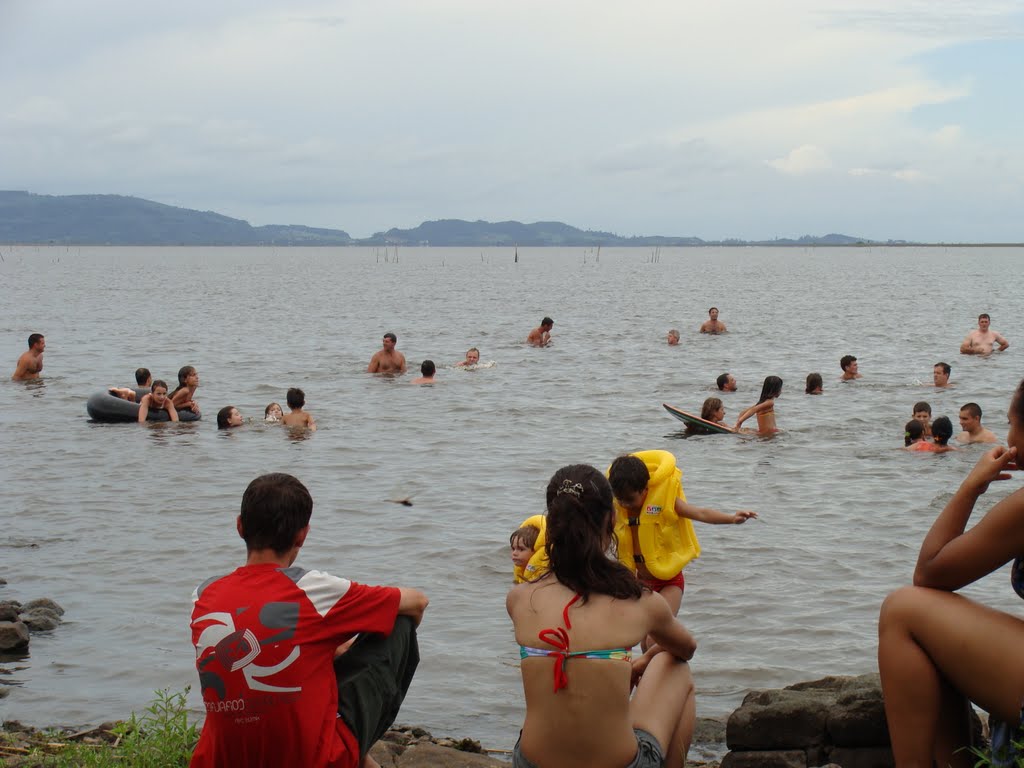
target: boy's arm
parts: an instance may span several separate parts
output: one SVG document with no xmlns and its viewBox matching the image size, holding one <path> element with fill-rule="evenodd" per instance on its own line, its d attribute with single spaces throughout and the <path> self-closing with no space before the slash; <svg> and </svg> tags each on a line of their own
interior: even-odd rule
<svg viewBox="0 0 1024 768">
<path fill-rule="evenodd" d="M 750 518 L 757 518 L 757 513 L 749 510 L 740 510 L 732 514 L 709 508 L 697 507 L 677 497 L 675 504 L 676 515 L 700 522 L 711 524 L 741 524 Z"/>
<path fill-rule="evenodd" d="M 144 423 L 147 419 L 149 409 L 150 395 L 145 395 L 141 400 L 137 418 L 138 423 Z"/>
<path fill-rule="evenodd" d="M 312 431 L 316 431 L 317 427 L 314 418 L 307 412 L 305 413 L 306 419 L 306 427 Z"/>
<path fill-rule="evenodd" d="M 415 624 L 418 626 L 429 603 L 429 598 L 422 591 L 412 588 L 399 587 L 400 595 L 400 600 L 397 614 L 412 617 Z"/>
</svg>

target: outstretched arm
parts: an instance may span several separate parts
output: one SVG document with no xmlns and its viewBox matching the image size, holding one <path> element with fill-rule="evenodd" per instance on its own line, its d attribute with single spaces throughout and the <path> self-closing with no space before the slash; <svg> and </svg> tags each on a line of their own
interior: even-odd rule
<svg viewBox="0 0 1024 768">
<path fill-rule="evenodd" d="M 774 407 L 774 401 L 770 400 L 766 400 L 748 408 L 741 413 L 734 427 L 734 429 L 738 431 L 743 423 L 745 421 L 752 416 L 770 409 Z"/>
<path fill-rule="evenodd" d="M 714 524 L 741 524 L 748 519 L 758 517 L 756 512 L 748 510 L 741 510 L 731 514 L 716 509 L 699 507 L 677 498 L 675 502 L 675 511 L 679 516 L 705 523 Z"/>
</svg>

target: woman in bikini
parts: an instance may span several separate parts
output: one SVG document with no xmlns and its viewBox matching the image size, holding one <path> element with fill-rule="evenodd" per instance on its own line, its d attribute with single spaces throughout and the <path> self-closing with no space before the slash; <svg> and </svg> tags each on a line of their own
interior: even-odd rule
<svg viewBox="0 0 1024 768">
<path fill-rule="evenodd" d="M 692 635 L 676 620 L 664 599 L 644 588 L 627 568 L 608 555 L 614 543 L 614 519 L 611 488 L 604 475 L 589 465 L 572 465 L 556 471 L 547 488 L 546 546 L 551 570 L 538 580 L 516 586 L 508 594 L 507 607 L 521 651 L 521 671 L 526 701 L 526 719 L 513 755 L 512 768 L 682 768 L 690 744 L 695 716 L 695 690 L 688 663 L 697 645 Z M 657 643 L 635 659 L 632 651 L 649 634 Z"/>
<path fill-rule="evenodd" d="M 764 379 L 761 395 L 758 403 L 748 408 L 741 413 L 734 428 L 738 433 L 742 424 L 751 416 L 756 415 L 758 426 L 757 433 L 763 435 L 769 435 L 779 431 L 776 426 L 774 410 L 774 400 L 781 395 L 783 380 L 777 376 L 769 376 Z"/>
<path fill-rule="evenodd" d="M 1024 381 L 1020 382 L 1009 408 L 1008 448 L 994 447 L 982 456 L 933 523 L 920 548 L 911 586 L 904 587 L 886 597 L 880 613 L 878 658 L 885 708 L 895 761 L 898 766 L 974 766 L 978 758 L 969 751 L 972 739 L 968 700 L 988 712 L 994 756 L 991 765 L 1019 765 L 1010 742 L 1017 741 L 1024 697 L 1024 620 L 1013 614 L 989 608 L 956 592 L 1012 562 L 1011 587 L 1024 598 L 1024 489 L 1016 490 L 993 504 L 988 502 L 979 521 L 969 523 L 976 504 L 992 483 L 1009 479 L 1024 448 Z"/>
</svg>

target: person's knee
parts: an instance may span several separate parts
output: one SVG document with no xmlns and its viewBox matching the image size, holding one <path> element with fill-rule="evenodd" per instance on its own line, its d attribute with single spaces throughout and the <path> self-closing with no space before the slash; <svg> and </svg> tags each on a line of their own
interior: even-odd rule
<svg viewBox="0 0 1024 768">
<path fill-rule="evenodd" d="M 889 594 L 882 603 L 879 615 L 879 634 L 884 630 L 904 623 L 909 613 L 919 605 L 923 598 L 923 588 L 912 586 L 904 586 Z"/>
</svg>

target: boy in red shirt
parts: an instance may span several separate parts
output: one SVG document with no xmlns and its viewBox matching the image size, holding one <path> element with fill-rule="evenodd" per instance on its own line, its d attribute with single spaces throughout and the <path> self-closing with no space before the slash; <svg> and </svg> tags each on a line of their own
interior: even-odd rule
<svg viewBox="0 0 1024 768">
<path fill-rule="evenodd" d="M 312 768 L 372 768 L 378 764 L 366 753 L 395 720 L 419 660 L 415 630 L 429 601 L 425 594 L 416 589 L 367 586 L 321 572 L 292 566 L 308 533 L 313 501 L 306 487 L 293 476 L 281 473 L 258 476 L 245 490 L 236 526 L 247 547 L 247 563 L 228 575 L 208 580 L 194 591 L 191 631 L 207 717 L 191 766 L 308 766 Z M 340 648 L 358 634 L 358 638 L 342 653 Z"/>
</svg>

